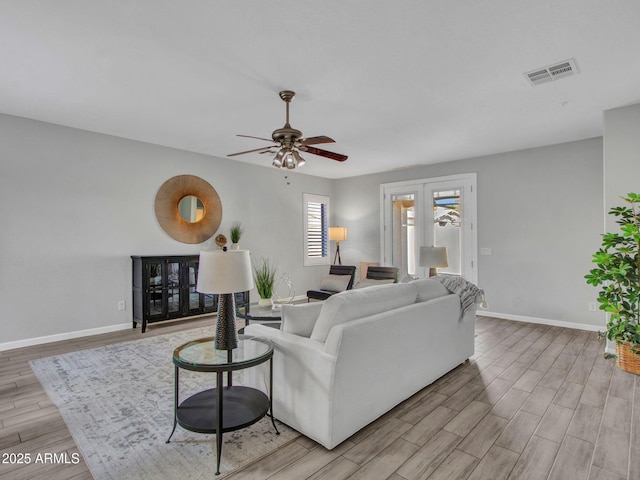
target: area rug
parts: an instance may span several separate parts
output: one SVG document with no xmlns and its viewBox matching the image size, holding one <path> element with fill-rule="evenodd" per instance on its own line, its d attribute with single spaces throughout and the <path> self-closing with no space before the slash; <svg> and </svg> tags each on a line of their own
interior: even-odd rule
<svg viewBox="0 0 640 480">
<path fill-rule="evenodd" d="M 215 435 L 206 435 L 187 431 L 178 426 L 169 444 L 165 443 L 173 428 L 174 390 L 174 368 L 171 355 L 176 347 L 186 342 L 211 335 L 213 327 L 204 327 L 50 357 L 31 361 L 30 365 L 47 393 L 60 412 L 95 479 L 209 479 L 214 477 L 216 465 Z M 299 433 L 277 421 L 280 435 L 276 435 L 270 420 L 266 417 L 255 424 L 244 429 L 224 434 L 221 461 L 221 478 L 249 464 L 298 437 Z M 180 400 L 191 394 L 215 386 L 215 374 L 180 370 Z M 242 385 L 242 376 L 240 371 L 234 373 L 234 382 Z"/>
</svg>

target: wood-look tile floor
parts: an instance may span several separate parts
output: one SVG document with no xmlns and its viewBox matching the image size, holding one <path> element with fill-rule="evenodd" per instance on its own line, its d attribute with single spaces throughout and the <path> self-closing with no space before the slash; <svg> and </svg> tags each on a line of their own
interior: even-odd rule
<svg viewBox="0 0 640 480">
<path fill-rule="evenodd" d="M 321 480 L 360 479 L 418 480 L 502 480 L 546 479 L 553 480 L 640 480 L 640 377 L 617 370 L 614 361 L 602 358 L 604 344 L 591 332 L 478 317 L 476 327 L 476 353 L 473 358 L 401 404 L 330 452 L 303 437 L 227 478 L 235 479 Z M 0 460 L 10 453 L 67 453 L 69 458 L 78 451 L 57 409 L 50 401 L 29 367 L 28 360 L 138 338 L 140 330 L 130 330 L 14 350 L 0 353 Z M 54 463 L 31 465 L 0 464 L 0 480 L 71 479 L 92 478 L 82 459 L 78 464 L 59 465 Z M 145 337 L 210 324 L 211 317 L 150 326 Z"/>
</svg>

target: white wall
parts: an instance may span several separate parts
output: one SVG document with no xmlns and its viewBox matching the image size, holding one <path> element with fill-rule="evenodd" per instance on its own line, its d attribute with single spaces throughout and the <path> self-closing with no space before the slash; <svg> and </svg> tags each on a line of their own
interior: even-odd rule
<svg viewBox="0 0 640 480">
<path fill-rule="evenodd" d="M 246 231 L 240 246 L 251 250 L 254 258 L 266 256 L 278 263 L 279 271 L 290 273 L 298 295 L 316 286 L 327 267 L 302 267 L 302 193 L 332 195 L 332 182 L 325 179 L 232 161 L 0 114 L 0 217 L 2 232 L 0 248 L 0 346 L 19 346 L 19 341 L 86 330 L 118 327 L 131 322 L 131 254 L 197 254 L 202 248 L 214 248 L 213 241 L 198 245 L 182 244 L 168 237 L 157 224 L 153 211 L 155 194 L 164 181 L 176 175 L 191 174 L 207 180 L 217 191 L 222 201 L 223 215 L 220 231 L 229 237 L 229 226 L 234 221 L 242 221 Z M 127 311 L 117 311 L 118 300 L 127 300 Z"/>
<path fill-rule="evenodd" d="M 485 290 L 490 311 L 510 318 L 539 319 L 580 325 L 604 326 L 604 318 L 601 312 L 590 312 L 587 305 L 597 297 L 597 291 L 585 283 L 584 277 L 591 267 L 591 255 L 597 249 L 603 228 L 602 181 L 602 138 L 587 140 L 383 173 L 335 181 L 333 215 L 338 223 L 349 228 L 349 239 L 341 244 L 342 263 L 356 263 L 362 260 L 378 261 L 380 257 L 379 206 L 379 184 L 384 183 L 472 172 L 477 172 L 478 226 L 478 248 L 491 247 L 493 256 L 479 256 L 479 286 Z"/>
</svg>

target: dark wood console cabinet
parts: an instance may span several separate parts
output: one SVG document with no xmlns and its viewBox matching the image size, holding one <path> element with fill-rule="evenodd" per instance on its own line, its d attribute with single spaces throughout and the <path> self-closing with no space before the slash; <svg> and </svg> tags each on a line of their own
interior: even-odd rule
<svg viewBox="0 0 640 480">
<path fill-rule="evenodd" d="M 133 314 L 133 328 L 141 324 L 143 334 L 146 330 L 147 324 L 167 320 L 216 312 L 218 305 L 218 295 L 212 294 L 202 294 L 196 291 L 199 262 L 199 255 L 188 255 L 186 256 L 132 256 Z M 248 291 L 236 293 L 236 307 L 248 307 L 250 300 Z"/>
<path fill-rule="evenodd" d="M 133 272 L 132 282 L 133 288 L 133 329 L 140 323 L 142 327 L 142 332 L 146 331 L 147 324 L 160 321 L 214 312 L 217 310 L 217 295 L 201 294 L 196 291 L 199 259 L 197 254 L 187 256 L 132 256 Z"/>
</svg>

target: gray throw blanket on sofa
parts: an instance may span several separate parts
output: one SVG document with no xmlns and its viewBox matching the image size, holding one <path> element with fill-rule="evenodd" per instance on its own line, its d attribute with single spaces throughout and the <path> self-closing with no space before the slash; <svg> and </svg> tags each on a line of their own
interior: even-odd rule
<svg viewBox="0 0 640 480">
<path fill-rule="evenodd" d="M 488 308 L 486 302 L 484 295 L 484 291 L 480 289 L 474 284 L 457 275 L 447 274 L 437 274 L 434 278 L 439 281 L 446 289 L 460 297 L 463 312 L 464 313 L 478 303 L 484 308 Z"/>
</svg>

